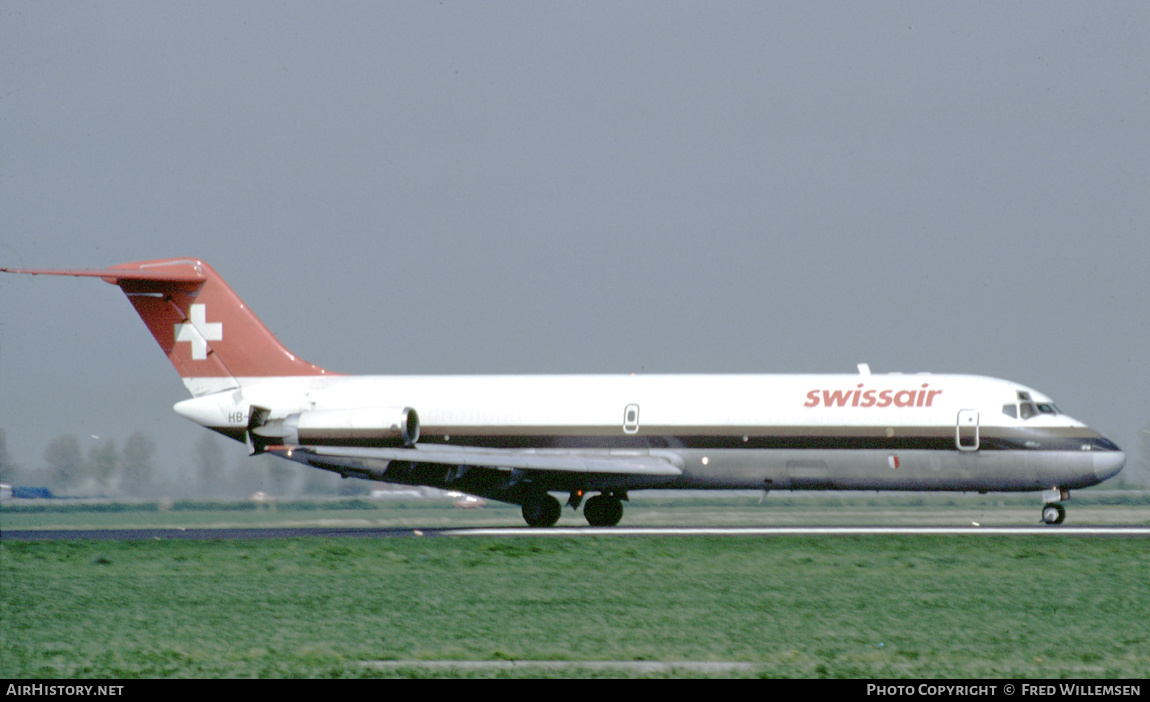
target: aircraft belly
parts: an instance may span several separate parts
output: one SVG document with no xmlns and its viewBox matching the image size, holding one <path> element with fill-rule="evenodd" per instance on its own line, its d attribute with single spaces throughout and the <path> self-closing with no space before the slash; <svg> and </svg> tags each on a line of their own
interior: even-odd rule
<svg viewBox="0 0 1150 702">
<path fill-rule="evenodd" d="M 1079 451 L 1051 452 L 1033 451 L 1029 457 L 1033 465 L 1036 489 L 1047 489 L 1055 486 L 1066 489 L 1088 487 L 1101 481 L 1092 472 L 1095 454 L 1091 451 Z M 1043 453 L 1049 454 L 1045 458 L 1041 457 Z M 1052 460 L 1052 456 L 1058 456 L 1057 460 Z"/>
<path fill-rule="evenodd" d="M 1005 451 L 975 451 L 971 452 L 919 450 L 905 451 L 869 450 L 789 450 L 761 451 L 733 449 L 724 451 L 679 451 L 685 462 L 684 475 L 668 488 L 801 490 L 816 489 L 857 490 L 908 490 L 1031 491 L 1054 485 L 1078 487 L 1070 482 L 1090 469 L 1089 456 L 1081 457 L 1072 452 Z"/>
<path fill-rule="evenodd" d="M 930 474 L 917 489 L 932 490 L 1017 491 L 1031 491 L 1054 487 L 1082 487 L 1094 483 L 1081 481 L 1090 464 L 1090 456 L 1070 451 L 1049 451 L 1019 450 L 1012 451 L 938 452 L 929 458 Z"/>
</svg>

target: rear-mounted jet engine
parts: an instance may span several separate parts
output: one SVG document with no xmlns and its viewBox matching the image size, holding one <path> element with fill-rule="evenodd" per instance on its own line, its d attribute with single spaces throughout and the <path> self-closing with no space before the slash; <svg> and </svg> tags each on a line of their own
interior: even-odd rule
<svg viewBox="0 0 1150 702">
<path fill-rule="evenodd" d="M 252 405 L 248 429 L 254 451 L 259 452 L 269 445 L 328 445 L 378 447 L 395 446 L 412 446 L 418 441 L 420 432 L 419 416 L 414 409 L 407 407 L 390 407 L 347 410 L 311 410 L 291 414 L 281 418 L 271 418 L 272 410 Z"/>
</svg>

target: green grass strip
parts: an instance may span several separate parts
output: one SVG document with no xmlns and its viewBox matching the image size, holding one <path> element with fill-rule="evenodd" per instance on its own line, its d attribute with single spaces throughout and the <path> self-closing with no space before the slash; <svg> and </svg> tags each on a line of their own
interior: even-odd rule
<svg viewBox="0 0 1150 702">
<path fill-rule="evenodd" d="M 432 538 L 0 543 L 0 677 L 187 677 L 460 675 L 465 676 L 547 675 L 546 669 L 394 669 L 365 665 L 365 661 L 394 660 L 734 661 L 756 664 L 742 675 L 789 677 L 1143 677 L 1150 664 L 1150 553 L 1144 539 L 956 536 L 862 536 L 746 538 Z M 610 669 L 589 671 L 587 675 L 639 675 Z"/>
</svg>

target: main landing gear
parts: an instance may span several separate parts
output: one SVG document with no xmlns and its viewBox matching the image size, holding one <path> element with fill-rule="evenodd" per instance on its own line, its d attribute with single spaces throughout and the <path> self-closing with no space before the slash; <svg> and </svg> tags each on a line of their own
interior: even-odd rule
<svg viewBox="0 0 1150 702">
<path fill-rule="evenodd" d="M 529 527 L 551 527 L 557 522 L 561 514 L 561 506 L 557 499 L 545 493 L 541 493 L 530 498 L 522 504 L 522 514 Z"/>
<path fill-rule="evenodd" d="M 588 499 L 584 507 L 584 516 L 592 527 L 610 527 L 618 524 L 623 514 L 623 506 L 620 498 L 611 493 L 604 493 Z"/>
<path fill-rule="evenodd" d="M 622 500 L 626 499 L 626 493 L 603 493 L 587 499 L 583 508 L 584 516 L 590 525 L 596 527 L 609 527 L 617 525 L 621 519 L 623 512 Z M 561 515 L 561 506 L 557 499 L 546 493 L 540 493 L 531 497 L 522 503 L 522 516 L 530 527 L 553 527 Z M 573 495 L 569 504 L 576 509 L 582 500 L 581 492 Z"/>
</svg>

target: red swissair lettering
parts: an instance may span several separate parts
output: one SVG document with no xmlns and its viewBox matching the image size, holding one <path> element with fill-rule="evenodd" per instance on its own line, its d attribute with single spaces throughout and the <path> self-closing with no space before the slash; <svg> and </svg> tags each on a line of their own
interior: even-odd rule
<svg viewBox="0 0 1150 702">
<path fill-rule="evenodd" d="M 923 384 L 919 390 L 864 389 L 864 383 L 851 390 L 831 390 L 819 389 L 811 390 L 806 394 L 807 400 L 803 407 L 859 407 L 863 408 L 910 407 L 931 407 L 937 395 L 942 394 L 943 390 L 929 389 L 929 384 Z"/>
</svg>

